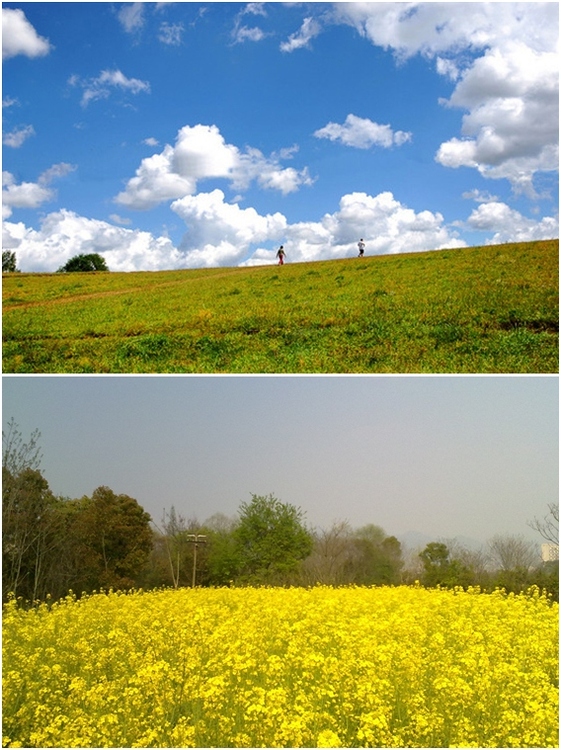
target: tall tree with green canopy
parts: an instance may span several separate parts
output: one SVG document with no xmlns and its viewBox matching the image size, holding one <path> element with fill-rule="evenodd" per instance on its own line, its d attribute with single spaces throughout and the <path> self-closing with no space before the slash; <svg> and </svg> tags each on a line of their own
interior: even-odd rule
<svg viewBox="0 0 561 750">
<path fill-rule="evenodd" d="M 50 565 L 49 557 L 56 542 L 56 501 L 39 469 L 41 458 L 39 444 L 40 433 L 35 429 L 26 443 L 13 418 L 3 433 L 2 466 L 2 565 L 3 599 L 10 593 L 28 600 L 33 600 L 44 594 L 43 586 L 46 572 Z"/>
<path fill-rule="evenodd" d="M 152 548 L 153 540 L 149 514 L 145 512 L 136 500 L 126 495 L 116 495 L 110 488 L 102 486 L 96 489 L 91 498 L 85 497 L 78 501 L 70 533 L 82 566 L 77 582 L 81 590 L 88 591 L 100 587 L 131 588 L 146 564 Z"/>
<path fill-rule="evenodd" d="M 105 259 L 100 255 L 96 253 L 92 253 L 90 254 L 80 254 L 68 260 L 65 265 L 57 271 L 62 273 L 71 272 L 81 272 L 104 271 L 109 271 Z"/>
<path fill-rule="evenodd" d="M 423 583 L 428 587 L 439 586 L 450 586 L 465 585 L 469 582 L 465 576 L 469 577 L 469 572 L 459 559 L 451 559 L 449 550 L 446 544 L 439 542 L 430 542 L 419 555 L 424 567 Z"/>
<path fill-rule="evenodd" d="M 241 504 L 239 512 L 239 522 L 234 532 L 241 565 L 241 580 L 253 583 L 288 583 L 299 568 L 300 562 L 311 553 L 313 545 L 312 536 L 305 526 L 303 512 L 291 504 L 284 503 L 272 495 L 260 496 L 253 494 L 250 502 Z"/>
<path fill-rule="evenodd" d="M 16 253 L 13 251 L 7 250 L 2 252 L 2 272 L 4 273 L 17 272 L 17 268 Z"/>
</svg>

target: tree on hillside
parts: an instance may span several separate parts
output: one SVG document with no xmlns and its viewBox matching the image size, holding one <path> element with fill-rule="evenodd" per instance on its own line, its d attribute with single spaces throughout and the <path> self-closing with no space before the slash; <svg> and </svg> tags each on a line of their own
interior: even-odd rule
<svg viewBox="0 0 561 750">
<path fill-rule="evenodd" d="M 2 252 L 2 272 L 4 273 L 17 272 L 16 261 L 16 255 L 15 251 L 6 250 Z"/>
<path fill-rule="evenodd" d="M 69 259 L 64 266 L 63 266 L 57 271 L 61 273 L 68 272 L 81 272 L 104 271 L 109 271 L 105 259 L 100 255 L 96 253 L 91 254 L 80 254 Z"/>
<path fill-rule="evenodd" d="M 304 525 L 303 514 L 301 510 L 287 503 L 283 503 L 272 495 L 260 496 L 253 494 L 250 502 L 241 504 L 239 514 L 239 523 L 234 533 L 241 564 L 241 576 L 243 580 L 254 583 L 286 583 L 295 574 L 302 560 L 310 554 L 313 544 L 311 535 Z"/>
</svg>

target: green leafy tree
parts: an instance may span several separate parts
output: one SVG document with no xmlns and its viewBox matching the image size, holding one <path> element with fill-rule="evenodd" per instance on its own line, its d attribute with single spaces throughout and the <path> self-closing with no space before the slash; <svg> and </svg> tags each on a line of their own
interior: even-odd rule
<svg viewBox="0 0 561 750">
<path fill-rule="evenodd" d="M 241 580 L 253 583 L 288 583 L 297 572 L 301 562 L 311 553 L 313 545 L 312 536 L 305 526 L 302 511 L 290 504 L 283 503 L 272 495 L 260 496 L 253 494 L 250 502 L 241 504 L 239 514 L 239 523 L 234 532 L 241 565 Z"/>
<path fill-rule="evenodd" d="M 37 469 L 26 468 L 14 477 L 7 468 L 3 468 L 2 484 L 3 515 L 2 526 L 2 559 L 3 599 L 10 593 L 30 601 L 43 597 L 48 593 L 46 582 L 56 556 L 52 555 L 58 544 L 60 527 L 57 502 L 50 490 L 46 480 Z"/>
<path fill-rule="evenodd" d="M 2 252 L 2 272 L 5 273 L 13 272 L 17 272 L 16 261 L 16 252 L 7 250 Z"/>
<path fill-rule="evenodd" d="M 437 585 L 448 586 L 466 585 L 470 582 L 467 579 L 467 572 L 461 562 L 457 559 L 451 559 L 449 550 L 446 544 L 439 542 L 430 542 L 419 555 L 422 561 L 424 569 L 423 582 L 426 586 L 432 587 Z"/>
<path fill-rule="evenodd" d="M 91 254 L 80 254 L 68 260 L 65 265 L 60 268 L 58 272 L 81 272 L 104 271 L 109 271 L 105 259 L 100 255 L 96 253 Z"/>
<path fill-rule="evenodd" d="M 165 544 L 165 549 L 169 562 L 169 569 L 174 588 L 178 588 L 180 584 L 180 578 L 185 576 L 187 547 L 186 541 L 187 525 L 184 517 L 177 513 L 173 505 L 168 513 L 164 510 L 162 522 L 163 536 Z"/>
<path fill-rule="evenodd" d="M 559 565 L 558 561 L 548 561 L 542 563 L 536 570 L 532 579 L 532 582 L 548 592 L 555 601 L 559 602 Z"/>
<path fill-rule="evenodd" d="M 26 443 L 13 418 L 3 432 L 2 465 L 2 564 L 3 598 L 12 593 L 25 599 L 35 599 L 41 594 L 48 553 L 52 546 L 55 523 L 54 498 L 39 469 L 41 457 L 39 445 L 40 434 L 36 429 Z"/>
<path fill-rule="evenodd" d="M 74 546 L 76 559 L 80 561 L 80 568 L 77 572 L 76 588 L 81 592 L 101 588 L 132 588 L 145 568 L 149 558 L 153 543 L 153 535 L 150 525 L 150 517 L 135 499 L 123 494 L 117 495 L 110 489 L 102 486 L 96 489 L 91 498 L 85 497 L 75 503 L 75 510 L 70 526 L 70 533 Z"/>
<path fill-rule="evenodd" d="M 217 513 L 203 523 L 202 532 L 207 535 L 207 543 L 204 551 L 206 555 L 204 560 L 206 564 L 201 576 L 201 582 L 208 585 L 223 586 L 229 585 L 239 574 L 242 564 L 240 550 L 235 533 L 238 521 L 223 514 Z"/>
<path fill-rule="evenodd" d="M 349 564 L 350 570 L 350 582 L 365 585 L 382 585 L 396 584 L 400 582 L 403 563 L 400 543 L 395 536 L 388 537 L 382 528 L 373 524 L 369 524 L 356 530 L 353 535 L 354 555 Z"/>
</svg>

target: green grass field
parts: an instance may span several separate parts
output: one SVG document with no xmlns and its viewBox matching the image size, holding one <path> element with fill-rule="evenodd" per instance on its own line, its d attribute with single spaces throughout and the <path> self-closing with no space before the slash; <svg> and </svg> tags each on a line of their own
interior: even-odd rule
<svg viewBox="0 0 561 750">
<path fill-rule="evenodd" d="M 67 274 L 11 274 L 3 276 L 3 373 L 425 373 L 458 372 L 549 373 L 558 371 L 558 240 L 276 266 L 131 273 Z"/>
</svg>

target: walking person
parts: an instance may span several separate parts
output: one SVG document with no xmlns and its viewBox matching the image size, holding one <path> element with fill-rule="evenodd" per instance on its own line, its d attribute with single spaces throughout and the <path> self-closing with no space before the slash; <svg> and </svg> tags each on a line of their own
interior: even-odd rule
<svg viewBox="0 0 561 750">
<path fill-rule="evenodd" d="M 358 243 L 359 255 L 358 257 L 364 257 L 365 244 L 362 237 Z"/>
<path fill-rule="evenodd" d="M 279 260 L 279 265 L 283 265 L 284 263 L 285 252 L 283 247 L 282 244 L 276 254 Z"/>
</svg>

